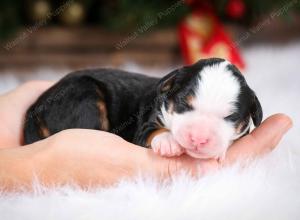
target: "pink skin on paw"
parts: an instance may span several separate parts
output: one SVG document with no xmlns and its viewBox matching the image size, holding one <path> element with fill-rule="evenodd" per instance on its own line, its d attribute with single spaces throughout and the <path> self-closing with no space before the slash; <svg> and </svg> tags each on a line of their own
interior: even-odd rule
<svg viewBox="0 0 300 220">
<path fill-rule="evenodd" d="M 159 155 L 167 157 L 178 156 L 182 154 L 183 154 L 184 150 L 177 142 L 173 137 L 173 135 L 169 132 L 164 132 L 157 135 L 152 139 L 151 146 L 153 150 L 156 154 L 161 154 Z"/>
</svg>

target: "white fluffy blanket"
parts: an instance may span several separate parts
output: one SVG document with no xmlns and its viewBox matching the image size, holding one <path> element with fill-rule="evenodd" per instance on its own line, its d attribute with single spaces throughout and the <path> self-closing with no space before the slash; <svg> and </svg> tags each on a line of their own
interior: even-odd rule
<svg viewBox="0 0 300 220">
<path fill-rule="evenodd" d="M 300 114 L 300 42 L 284 46 L 268 47 L 257 46 L 243 50 L 248 67 L 246 73 L 249 84 L 253 87 L 261 101 L 266 116 L 278 112 L 285 112 L 294 119 L 294 127 L 288 134 L 274 152 L 264 158 L 257 161 L 241 172 L 235 167 L 229 168 L 210 176 L 205 177 L 199 180 L 193 180 L 183 175 L 179 177 L 170 185 L 160 185 L 150 179 L 137 178 L 131 182 L 124 181 L 110 188 L 95 189 L 84 191 L 72 186 L 66 186 L 62 188 L 46 189 L 37 185 L 34 193 L 0 194 L 0 220 L 29 219 L 57 220 L 62 219 L 82 220 L 99 219 L 188 219 L 277 219 L 300 220 L 300 150 L 299 146 Z M 32 79 L 55 79 L 61 76 L 50 70 L 41 70 L 39 74 L 26 74 L 18 77 L 12 73 L 7 73 L 0 75 L 0 92 L 7 91 L 25 80 Z M 146 72 L 133 65 L 125 67 L 131 70 Z M 166 72 L 156 70 L 151 72 L 158 74 Z"/>
</svg>

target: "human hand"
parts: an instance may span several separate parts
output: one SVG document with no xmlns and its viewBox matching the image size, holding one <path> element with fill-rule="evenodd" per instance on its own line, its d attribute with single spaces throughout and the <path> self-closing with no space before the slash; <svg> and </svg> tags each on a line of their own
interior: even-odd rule
<svg viewBox="0 0 300 220">
<path fill-rule="evenodd" d="M 204 175 L 209 172 L 217 170 L 223 166 L 227 166 L 237 161 L 246 161 L 269 152 L 276 146 L 284 134 L 291 126 L 291 121 L 286 115 L 278 114 L 270 117 L 264 121 L 260 127 L 255 129 L 252 133 L 235 142 L 229 149 L 225 158 L 224 163 L 220 164 L 216 159 L 204 160 L 195 159 L 185 155 L 179 157 L 167 158 L 161 157 L 155 154 L 149 149 L 134 145 L 115 135 L 106 132 L 77 129 L 66 130 L 55 135 L 44 141 L 47 151 L 42 158 L 47 160 L 48 167 L 48 171 L 58 177 L 55 182 L 59 182 L 66 183 L 71 180 L 82 186 L 97 186 L 110 185 L 123 178 L 130 178 L 139 173 L 152 176 L 162 180 L 167 179 L 177 174 L 182 171 L 186 171 L 197 177 Z M 46 175 L 46 179 L 42 176 L 43 182 L 47 183 L 51 182 L 51 175 Z"/>
<path fill-rule="evenodd" d="M 246 163 L 250 160 L 256 158 L 265 154 L 273 150 L 278 144 L 286 132 L 292 127 L 292 123 L 291 119 L 287 116 L 283 114 L 276 114 L 271 116 L 264 120 L 260 126 L 256 128 L 249 134 L 243 137 L 236 141 L 231 145 L 227 151 L 226 156 L 221 162 L 216 159 L 200 160 L 194 159 L 188 156 L 182 156 L 179 158 L 175 158 L 172 160 L 166 160 L 167 165 L 166 165 L 169 175 L 178 171 L 183 170 L 187 170 L 191 172 L 195 176 L 203 175 L 208 172 L 216 170 L 225 166 L 228 166 L 236 162 L 240 162 L 241 164 Z M 198 166 L 194 166 L 197 162 Z"/>
<path fill-rule="evenodd" d="M 202 175 L 208 172 L 233 163 L 246 158 L 254 158 L 272 150 L 278 143 L 284 134 L 291 126 L 291 120 L 286 116 L 282 114 L 276 114 L 267 119 L 257 128 L 250 134 L 236 141 L 229 149 L 223 163 L 219 164 L 217 160 L 198 160 L 185 155 L 179 157 L 169 158 L 165 158 L 155 155 L 152 150 L 140 147 L 127 142 L 116 135 L 101 131 L 77 129 L 72 129 L 61 132 L 49 138 L 31 145 L 26 146 L 17 150 L 14 148 L 12 152 L 21 152 L 25 151 L 27 156 L 29 156 L 30 166 L 27 182 L 32 180 L 33 172 L 38 173 L 40 178 L 45 184 L 56 183 L 65 183 L 73 181 L 83 186 L 94 184 L 99 185 L 106 185 L 114 183 L 122 178 L 129 178 L 139 173 L 148 173 L 154 176 L 165 179 L 181 171 L 188 171 L 197 176 Z M 19 146 L 21 142 L 22 130 L 22 121 L 26 110 L 33 101 L 45 90 L 53 84 L 49 82 L 36 82 L 24 85 L 12 92 L 7 94 L 0 98 L 0 118 L 4 119 L 8 130 L 1 134 L 5 141 L 1 143 L 8 143 L 8 146 Z M 12 160 L 6 160 L 13 162 L 15 153 L 11 153 Z M 22 162 L 22 172 L 27 170 Z M 11 174 L 16 177 L 15 173 L 12 170 Z"/>
<path fill-rule="evenodd" d="M 14 90 L 0 96 L 0 131 L 0 149 L 6 147 L 12 147 L 21 146 L 22 141 L 23 137 L 23 123 L 25 119 L 25 114 L 30 105 L 47 89 L 53 84 L 53 82 L 45 81 L 32 81 L 24 84 L 20 86 Z"/>
</svg>

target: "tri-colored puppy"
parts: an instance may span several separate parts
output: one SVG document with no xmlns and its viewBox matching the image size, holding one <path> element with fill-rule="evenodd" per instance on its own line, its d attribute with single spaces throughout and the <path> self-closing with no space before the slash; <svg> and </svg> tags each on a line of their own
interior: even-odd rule
<svg viewBox="0 0 300 220">
<path fill-rule="evenodd" d="M 175 70 L 161 79 L 146 76 L 112 69 L 83 70 L 68 75 L 43 94 L 39 98 L 28 110 L 24 127 L 25 145 L 48 137 L 65 129 L 80 128 L 102 130 L 114 133 L 135 144 L 146 147 L 151 147 L 155 152 L 165 156 L 175 156 L 184 153 L 196 158 L 222 158 L 231 142 L 248 133 L 250 128 L 251 118 L 255 126 L 260 125 L 262 118 L 262 108 L 254 92 L 250 89 L 242 75 L 236 67 L 223 59 L 213 58 L 199 61 L 192 65 Z"/>
</svg>

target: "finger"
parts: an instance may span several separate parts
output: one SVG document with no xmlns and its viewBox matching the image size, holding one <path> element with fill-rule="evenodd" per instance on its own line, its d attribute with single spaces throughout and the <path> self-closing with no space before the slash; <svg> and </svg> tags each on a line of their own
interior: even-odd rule
<svg viewBox="0 0 300 220">
<path fill-rule="evenodd" d="M 22 85 L 16 89 L 2 96 L 2 107 L 0 112 L 1 116 L 2 124 L 5 125 L 7 134 L 6 136 L 7 140 L 12 143 L 9 145 L 20 145 L 23 140 L 22 132 L 25 114 L 27 109 L 41 94 L 43 92 L 51 86 L 54 82 L 42 81 L 32 81 Z"/>
<path fill-rule="evenodd" d="M 187 155 L 180 155 L 182 156 L 164 157 L 156 158 L 155 168 L 157 176 L 159 177 L 159 176 L 163 178 L 164 179 L 171 179 L 182 172 L 188 173 L 195 177 L 200 176 L 202 176 L 202 171 L 203 165 L 201 161 L 201 160 L 193 158 Z"/>
<path fill-rule="evenodd" d="M 54 82 L 46 81 L 31 81 L 24 84 L 19 87 L 14 91 L 11 93 L 14 97 L 17 96 L 21 99 L 18 101 L 23 101 L 24 103 L 22 104 L 26 106 L 28 105 L 35 101 L 42 93 L 54 84 Z"/>
<path fill-rule="evenodd" d="M 252 133 L 239 140 L 232 145 L 229 149 L 223 165 L 231 164 L 238 160 L 246 159 L 257 156 L 270 151 L 276 146 L 282 137 L 292 125 L 292 121 L 289 117 L 282 114 L 277 114 L 268 118 L 262 123 L 260 127 L 255 129 Z M 191 173 L 193 176 L 197 177 L 205 175 L 207 173 L 212 172 L 219 169 L 221 164 L 219 164 L 216 160 L 212 159 L 208 160 L 201 160 L 192 158 L 186 155 L 183 155 L 179 157 L 165 158 L 160 157 L 156 155 L 153 157 L 149 157 L 151 158 L 150 163 L 152 168 L 156 171 L 158 171 L 157 174 L 165 178 L 172 178 L 172 176 L 184 171 Z"/>
<path fill-rule="evenodd" d="M 283 114 L 275 114 L 266 119 L 260 126 L 252 131 L 252 133 L 240 139 L 233 144 L 228 150 L 227 155 L 225 160 L 225 164 L 229 164 L 233 163 L 238 160 L 241 160 L 255 157 L 261 155 L 270 151 L 276 147 L 276 146 L 282 138 L 285 133 L 292 127 L 292 120 L 287 116 Z"/>
<path fill-rule="evenodd" d="M 8 103 L 7 107 L 10 108 L 15 108 L 16 111 L 17 109 L 19 116 L 21 112 L 21 115 L 25 113 L 26 109 L 46 90 L 51 86 L 53 85 L 53 82 L 45 81 L 31 81 L 21 85 L 21 86 L 14 90 L 8 93 L 7 92 L 6 98 Z"/>
</svg>

